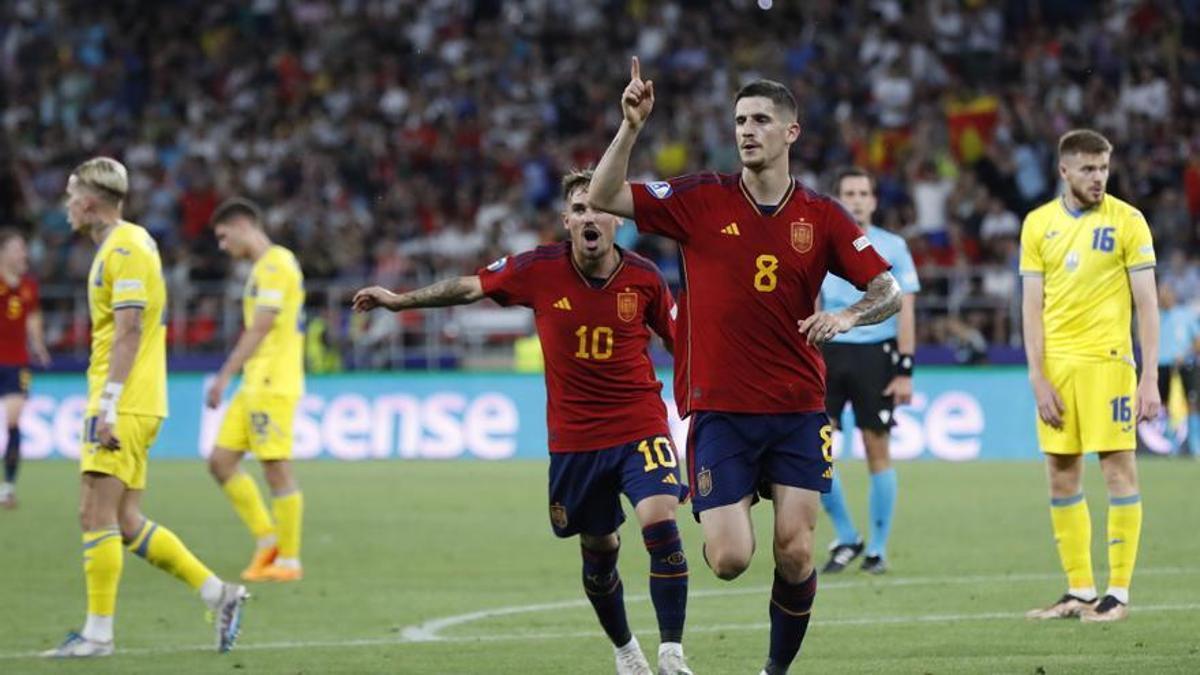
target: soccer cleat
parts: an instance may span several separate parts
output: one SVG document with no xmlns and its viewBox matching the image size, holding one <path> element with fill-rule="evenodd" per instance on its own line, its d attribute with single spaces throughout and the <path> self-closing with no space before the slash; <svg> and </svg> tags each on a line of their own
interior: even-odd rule
<svg viewBox="0 0 1200 675">
<path fill-rule="evenodd" d="M 864 572 L 876 575 L 882 575 L 888 571 L 888 566 L 885 560 L 880 556 L 866 556 L 863 561 L 860 568 Z"/>
<path fill-rule="evenodd" d="M 1081 621 L 1091 623 L 1112 622 L 1126 619 L 1129 614 L 1128 606 L 1111 595 L 1105 595 L 1100 601 L 1093 606 L 1086 607 L 1080 614 Z"/>
<path fill-rule="evenodd" d="M 852 544 L 843 544 L 835 541 L 830 547 L 830 558 L 821 571 L 822 574 L 837 573 L 846 568 L 850 563 L 861 555 L 865 547 L 864 543 L 861 540 Z"/>
<path fill-rule="evenodd" d="M 660 644 L 658 655 L 658 667 L 657 671 L 658 675 L 694 675 L 687 663 L 682 650 L 682 646 L 677 643 L 673 644 Z"/>
<path fill-rule="evenodd" d="M 1067 593 L 1049 607 L 1031 610 L 1025 614 L 1027 619 L 1040 620 L 1074 618 L 1079 617 L 1081 613 L 1095 605 L 1096 599 L 1085 600 Z"/>
<path fill-rule="evenodd" d="M 614 647 L 614 651 L 617 675 L 653 675 L 651 668 L 635 637 L 624 647 Z"/>
<path fill-rule="evenodd" d="M 17 501 L 15 489 L 11 483 L 0 483 L 0 507 L 10 510 L 17 508 Z"/>
<path fill-rule="evenodd" d="M 255 552 L 249 564 L 241 573 L 241 580 L 250 582 L 269 581 L 263 575 L 264 571 L 273 564 L 278 554 L 278 546 L 268 546 L 266 547 L 256 548 Z"/>
<path fill-rule="evenodd" d="M 219 653 L 229 652 L 234 646 L 240 634 L 243 608 L 245 602 L 250 597 L 245 587 L 237 584 L 225 583 L 222 588 L 221 598 L 213 609 L 214 617 L 214 626 L 216 630 L 216 646 Z"/>
<path fill-rule="evenodd" d="M 114 651 L 113 642 L 98 642 L 87 639 L 75 631 L 70 631 L 62 643 L 58 647 L 42 652 L 40 656 L 48 658 L 85 658 L 111 656 Z"/>
<path fill-rule="evenodd" d="M 283 582 L 291 582 L 300 581 L 303 577 L 302 567 L 284 567 L 272 564 L 264 569 L 261 574 L 260 581 Z"/>
</svg>

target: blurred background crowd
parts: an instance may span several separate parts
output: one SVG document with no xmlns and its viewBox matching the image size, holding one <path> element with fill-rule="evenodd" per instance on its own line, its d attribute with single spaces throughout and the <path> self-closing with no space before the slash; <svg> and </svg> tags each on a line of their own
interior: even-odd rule
<svg viewBox="0 0 1200 675">
<path fill-rule="evenodd" d="M 347 311 L 348 294 L 365 282 L 405 289 L 471 270 L 504 254 L 560 238 L 558 178 L 564 171 L 596 162 L 619 122 L 618 97 L 628 79 L 628 57 L 637 53 L 656 90 L 656 107 L 634 155 L 631 176 L 666 177 L 704 168 L 736 171 L 730 98 L 743 81 L 760 76 L 785 81 L 801 101 L 803 134 L 792 150 L 799 179 L 824 191 L 835 169 L 855 163 L 876 173 L 880 203 L 877 223 L 907 237 L 923 281 L 917 326 L 923 348 L 960 361 L 1002 360 L 1019 346 L 1018 238 L 1023 214 L 1058 191 L 1055 141 L 1068 128 L 1089 125 L 1115 143 L 1110 192 L 1137 205 L 1149 217 L 1158 250 L 1160 279 L 1183 304 L 1200 301 L 1200 0 L 981 0 L 781 2 L 646 0 L 177 0 L 173 2 L 10 0 L 0 4 L 0 221 L 26 230 L 46 299 L 49 342 L 62 353 L 83 348 L 87 329 L 83 284 L 94 245 L 71 235 L 60 203 L 67 174 L 76 163 L 97 153 L 118 157 L 130 168 L 132 190 L 126 214 L 159 238 L 172 294 L 171 337 L 173 353 L 222 351 L 238 329 L 239 273 L 218 250 L 207 226 L 212 209 L 226 196 L 245 194 L 265 205 L 271 235 L 297 252 L 309 282 L 312 367 L 423 366 L 481 358 L 531 330 L 528 314 L 486 307 L 356 318 Z M 655 259 L 672 282 L 679 276 L 674 246 L 625 226 L 618 241 Z"/>
</svg>

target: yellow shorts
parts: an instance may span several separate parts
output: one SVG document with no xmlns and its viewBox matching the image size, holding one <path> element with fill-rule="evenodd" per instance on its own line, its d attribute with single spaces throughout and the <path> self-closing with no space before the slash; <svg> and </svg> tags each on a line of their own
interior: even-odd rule
<svg viewBox="0 0 1200 675">
<path fill-rule="evenodd" d="M 1040 445 L 1043 453 L 1075 455 L 1092 452 L 1136 449 L 1136 372 L 1133 365 L 1123 360 L 1096 362 L 1060 360 L 1046 362 L 1045 370 L 1047 378 L 1063 400 L 1065 408 L 1062 429 L 1054 429 L 1037 417 L 1037 431 Z"/>
<path fill-rule="evenodd" d="M 297 397 L 272 394 L 248 394 L 239 389 L 230 403 L 224 417 L 216 439 L 216 447 L 238 452 L 251 452 L 261 461 L 292 459 L 294 414 L 299 401 Z"/>
<path fill-rule="evenodd" d="M 121 447 L 115 451 L 99 447 L 95 434 L 97 417 L 92 412 L 85 418 L 80 454 L 80 471 L 100 473 L 119 478 L 129 489 L 144 490 L 146 485 L 148 453 L 160 430 L 163 419 L 153 416 L 118 414 L 115 433 Z"/>
</svg>

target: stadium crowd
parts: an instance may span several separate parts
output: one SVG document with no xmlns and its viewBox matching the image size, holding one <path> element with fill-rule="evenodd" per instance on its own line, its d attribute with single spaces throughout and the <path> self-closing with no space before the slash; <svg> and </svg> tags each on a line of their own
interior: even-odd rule
<svg viewBox="0 0 1200 675">
<path fill-rule="evenodd" d="M 71 236 L 60 201 L 67 174 L 79 160 L 98 153 L 119 157 L 131 170 L 130 215 L 159 237 L 172 288 L 226 278 L 227 264 L 207 226 L 213 209 L 224 197 L 243 193 L 265 204 L 274 238 L 297 251 L 308 279 L 402 286 L 469 270 L 501 255 L 560 237 L 558 175 L 598 159 L 620 118 L 617 97 L 628 76 L 627 57 L 637 53 L 658 97 L 631 176 L 671 176 L 705 166 L 736 170 L 729 101 L 741 80 L 759 75 L 786 81 L 801 102 L 804 134 L 793 149 L 807 184 L 824 188 L 837 167 L 857 163 L 878 175 L 879 223 L 907 237 L 924 283 L 918 322 L 920 342 L 979 346 L 1018 341 L 1017 242 L 1023 213 L 1056 192 L 1055 142 L 1069 127 L 1091 126 L 1110 136 L 1116 147 L 1110 191 L 1142 208 L 1151 223 L 1160 255 L 1160 279 L 1185 303 L 1200 299 L 1200 1 L 1066 0 L 1051 2 L 959 0 L 781 3 L 765 12 L 751 0 L 709 2 L 621 0 L 285 0 L 74 3 L 66 0 L 14 0 L 0 4 L 0 59 L 3 87 L 0 151 L 0 218 L 30 232 L 35 270 L 43 284 L 77 284 L 86 275 L 93 244 Z M 198 298 L 187 326 L 188 342 L 224 346 L 212 325 L 221 300 Z M 625 228 L 619 240 L 654 258 L 673 282 L 679 273 L 673 246 Z M 349 331 L 349 312 L 328 316 L 334 334 Z M 50 335 L 63 345 L 72 330 L 51 324 Z"/>
</svg>

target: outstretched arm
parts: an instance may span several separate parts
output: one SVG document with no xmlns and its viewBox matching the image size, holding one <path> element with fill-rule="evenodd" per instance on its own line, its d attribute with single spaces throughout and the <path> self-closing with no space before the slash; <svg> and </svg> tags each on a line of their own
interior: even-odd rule
<svg viewBox="0 0 1200 675">
<path fill-rule="evenodd" d="M 901 292 L 898 284 L 890 272 L 884 271 L 872 278 L 862 298 L 856 303 L 840 311 L 831 313 L 820 311 L 805 319 L 798 322 L 800 332 L 806 334 L 809 344 L 817 344 L 825 342 L 837 335 L 847 331 L 856 326 L 878 323 L 896 313 L 901 307 Z"/>
<path fill-rule="evenodd" d="M 395 312 L 405 310 L 468 304 L 478 301 L 484 297 L 481 281 L 477 275 L 452 278 L 440 281 L 422 288 L 403 293 L 395 293 L 379 286 L 365 288 L 357 292 L 351 302 L 355 312 L 366 312 L 379 307 Z"/>
<path fill-rule="evenodd" d="M 633 57 L 631 64 L 631 79 L 623 93 L 621 101 L 623 121 L 614 139 L 596 166 L 588 191 L 588 203 L 592 208 L 627 218 L 633 218 L 634 206 L 631 188 L 627 180 L 629 158 L 635 141 L 651 110 L 654 102 L 653 81 L 642 81 L 640 74 L 640 64 L 637 57 Z"/>
</svg>

